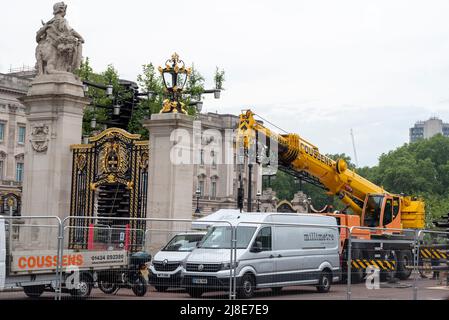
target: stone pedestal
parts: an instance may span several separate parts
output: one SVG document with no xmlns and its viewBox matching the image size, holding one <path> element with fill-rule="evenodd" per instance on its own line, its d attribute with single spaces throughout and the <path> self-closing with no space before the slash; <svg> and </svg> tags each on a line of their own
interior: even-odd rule
<svg viewBox="0 0 449 320">
<path fill-rule="evenodd" d="M 295 211 L 299 213 L 308 213 L 309 211 L 309 204 L 307 195 L 301 191 L 300 191 L 295 194 L 293 199 L 291 202 L 292 205 Z"/>
<path fill-rule="evenodd" d="M 263 212 L 276 212 L 277 204 L 278 200 L 276 196 L 276 192 L 269 188 L 265 189 L 267 190 L 263 190 L 260 200 L 260 211 Z"/>
<path fill-rule="evenodd" d="M 70 214 L 72 157 L 69 145 L 81 143 L 83 110 L 90 100 L 85 98 L 82 83 L 72 74 L 68 74 L 46 75 L 40 76 L 33 81 L 27 96 L 20 99 L 26 107 L 27 127 L 27 143 L 25 144 L 23 193 L 22 202 L 22 216 L 56 216 L 63 219 Z M 55 247 L 56 239 L 54 228 L 36 227 L 31 228 L 23 227 L 24 232 L 21 232 L 21 241 L 25 241 L 31 248 L 38 248 Z M 29 219 L 26 224 L 40 225 L 47 224 L 51 221 Z"/>
<path fill-rule="evenodd" d="M 143 123 L 150 133 L 150 148 L 147 216 L 151 218 L 174 219 L 192 219 L 192 204 L 193 172 L 194 168 L 193 163 L 194 156 L 192 139 L 193 135 L 193 118 L 183 114 L 169 114 L 153 114 L 151 119 Z M 190 228 L 190 223 L 182 223 L 152 222 L 149 226 L 151 230 L 148 238 L 149 250 L 153 253 L 166 243 L 176 230 L 185 230 Z M 166 229 L 167 231 L 158 231 L 154 229 Z"/>
</svg>

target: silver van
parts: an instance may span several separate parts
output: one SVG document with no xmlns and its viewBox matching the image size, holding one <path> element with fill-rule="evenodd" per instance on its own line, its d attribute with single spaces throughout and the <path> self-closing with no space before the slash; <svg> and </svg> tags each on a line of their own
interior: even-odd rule
<svg viewBox="0 0 449 320">
<path fill-rule="evenodd" d="M 160 292 L 164 292 L 169 288 L 173 288 L 180 287 L 182 270 L 182 263 L 202 239 L 207 232 L 188 232 L 186 233 L 178 233 L 158 252 L 154 256 L 150 266 L 150 275 L 149 282 Z"/>
<path fill-rule="evenodd" d="M 315 285 L 319 292 L 328 292 L 333 281 L 337 281 L 340 268 L 339 249 L 339 232 L 335 218 L 322 215 L 310 214 L 255 213 L 241 213 L 228 221 L 237 229 L 236 272 L 237 294 L 239 298 L 252 298 L 256 289 L 271 288 L 274 292 L 278 292 L 284 287 L 302 285 Z M 198 246 L 187 258 L 184 263 L 182 286 L 187 290 L 191 297 L 200 297 L 205 291 L 229 290 L 231 242 L 231 227 L 229 223 L 219 223 L 211 225 L 208 232 Z"/>
</svg>

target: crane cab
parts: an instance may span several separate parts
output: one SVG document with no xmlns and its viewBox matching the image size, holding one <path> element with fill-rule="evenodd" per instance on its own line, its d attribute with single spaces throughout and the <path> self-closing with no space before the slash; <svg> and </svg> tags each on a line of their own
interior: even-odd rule
<svg viewBox="0 0 449 320">
<path fill-rule="evenodd" d="M 397 196 L 386 194 L 368 194 L 365 199 L 361 219 L 361 226 L 375 228 L 402 229 L 401 218 L 401 200 L 399 196 Z M 385 234 L 386 230 L 378 230 L 371 232 L 374 234 Z M 397 232 L 391 231 L 392 234 Z"/>
</svg>

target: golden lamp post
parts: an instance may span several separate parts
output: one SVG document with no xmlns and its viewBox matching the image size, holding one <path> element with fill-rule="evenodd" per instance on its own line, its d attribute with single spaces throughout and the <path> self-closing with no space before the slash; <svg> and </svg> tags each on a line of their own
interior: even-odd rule
<svg viewBox="0 0 449 320">
<path fill-rule="evenodd" d="M 163 105 L 162 109 L 160 113 L 180 113 L 187 114 L 184 103 L 180 101 L 182 95 L 183 89 L 192 71 L 191 68 L 186 68 L 184 62 L 179 59 L 179 55 L 175 52 L 171 57 L 171 59 L 167 60 L 164 68 L 160 67 L 158 69 L 162 76 L 166 95 L 169 97 L 163 101 Z"/>
</svg>

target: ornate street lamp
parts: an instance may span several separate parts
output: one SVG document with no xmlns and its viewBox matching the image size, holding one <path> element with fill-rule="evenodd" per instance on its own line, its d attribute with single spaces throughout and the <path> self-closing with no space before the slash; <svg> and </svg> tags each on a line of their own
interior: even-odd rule
<svg viewBox="0 0 449 320">
<path fill-rule="evenodd" d="M 92 129 L 95 129 L 97 126 L 97 122 L 95 114 L 94 116 L 91 120 L 90 125 Z"/>
<path fill-rule="evenodd" d="M 199 199 L 201 195 L 201 191 L 199 187 L 200 186 L 198 186 L 195 193 L 196 194 L 197 204 L 195 212 L 195 214 L 200 214 L 199 203 Z"/>
<path fill-rule="evenodd" d="M 111 85 L 107 85 L 106 88 L 106 93 L 108 96 L 112 96 L 113 94 L 113 86 Z"/>
<path fill-rule="evenodd" d="M 201 100 L 196 102 L 196 107 L 199 114 L 202 110 L 203 106 L 203 102 Z"/>
<path fill-rule="evenodd" d="M 165 68 L 159 67 L 159 71 L 162 76 L 165 89 L 169 99 L 164 100 L 162 109 L 160 113 L 179 113 L 188 114 L 185 108 L 185 104 L 179 101 L 188 78 L 191 73 L 191 68 L 186 68 L 184 62 L 179 59 L 179 55 L 175 52 L 170 59 L 166 61 Z"/>
<path fill-rule="evenodd" d="M 116 116 L 120 115 L 120 112 L 121 108 L 120 104 L 116 103 L 115 105 L 114 103 L 113 110 L 113 115 L 117 115 Z"/>
</svg>

